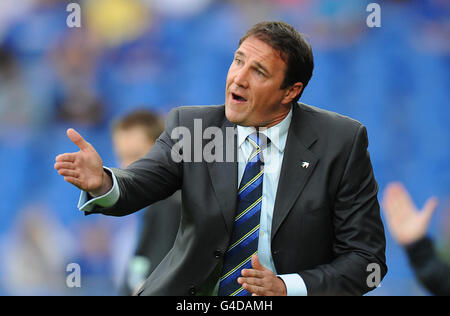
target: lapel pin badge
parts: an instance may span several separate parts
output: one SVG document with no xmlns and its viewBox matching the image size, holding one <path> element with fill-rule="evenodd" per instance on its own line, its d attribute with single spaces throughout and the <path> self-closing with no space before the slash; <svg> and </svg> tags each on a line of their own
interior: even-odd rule
<svg viewBox="0 0 450 316">
<path fill-rule="evenodd" d="M 302 161 L 302 168 L 308 168 L 309 166 L 309 162 L 304 161 L 303 163 Z"/>
</svg>

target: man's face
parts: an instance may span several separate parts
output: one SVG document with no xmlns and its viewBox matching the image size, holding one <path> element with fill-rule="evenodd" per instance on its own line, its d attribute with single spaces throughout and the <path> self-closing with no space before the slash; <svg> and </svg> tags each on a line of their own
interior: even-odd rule
<svg viewBox="0 0 450 316">
<path fill-rule="evenodd" d="M 136 126 L 131 128 L 122 130 L 118 130 L 114 132 L 113 139 L 114 150 L 120 162 L 121 168 L 125 168 L 135 161 L 139 159 L 145 155 L 149 151 L 152 146 L 154 142 L 149 139 L 146 133 L 144 128 L 140 126 Z"/>
<path fill-rule="evenodd" d="M 299 83 L 295 84 L 293 88 L 280 89 L 284 80 L 287 66 L 281 57 L 279 52 L 275 50 L 269 45 L 255 37 L 248 37 L 240 46 L 236 51 L 234 60 L 229 69 L 226 88 L 225 110 L 226 116 L 230 122 L 243 126 L 266 127 L 271 127 L 281 122 L 288 113 L 290 109 L 290 103 L 301 90 L 303 84 Z"/>
</svg>

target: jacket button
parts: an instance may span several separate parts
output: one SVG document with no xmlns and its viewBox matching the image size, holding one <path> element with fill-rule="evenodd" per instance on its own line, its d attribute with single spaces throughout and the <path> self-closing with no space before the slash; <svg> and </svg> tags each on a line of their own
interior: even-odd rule
<svg viewBox="0 0 450 316">
<path fill-rule="evenodd" d="M 191 286 L 189 289 L 189 294 L 193 296 L 196 294 L 196 290 L 195 286 Z"/>
<path fill-rule="evenodd" d="M 216 259 L 220 259 L 223 255 L 223 252 L 220 250 L 215 250 L 214 252 L 214 256 Z"/>
</svg>

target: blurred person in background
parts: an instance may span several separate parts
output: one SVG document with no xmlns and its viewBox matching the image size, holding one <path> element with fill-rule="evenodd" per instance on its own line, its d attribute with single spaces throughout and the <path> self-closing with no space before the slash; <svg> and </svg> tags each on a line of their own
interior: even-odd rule
<svg viewBox="0 0 450 316">
<path fill-rule="evenodd" d="M 2 0 L 0 3 L 0 43 L 5 31 L 7 31 L 8 27 L 16 21 L 26 15 L 32 4 L 36 0 L 24 0 L 20 1 L 12 0 Z"/>
<path fill-rule="evenodd" d="M 106 117 L 105 107 L 99 95 L 98 86 L 96 79 L 97 65 L 100 52 L 100 47 L 93 35 L 83 29 L 73 29 L 66 34 L 58 43 L 51 52 L 51 61 L 55 68 L 55 74 L 57 79 L 56 90 L 56 115 L 59 120 L 76 124 L 87 126 L 97 126 L 104 122 Z"/>
<path fill-rule="evenodd" d="M 11 21 L 3 32 L 3 36 L 0 40 L 0 45 L 13 55 L 20 74 L 20 82 L 13 91 L 21 88 L 20 84 L 26 87 L 20 97 L 26 101 L 22 104 L 18 102 L 8 106 L 17 107 L 30 114 L 22 129 L 34 131 L 45 128 L 51 123 L 54 117 L 54 99 L 56 82 L 54 74 L 54 66 L 48 55 L 52 50 L 65 35 L 67 30 L 66 19 L 66 6 L 69 1 L 51 0 L 35 0 L 30 2 L 24 11 Z"/>
<path fill-rule="evenodd" d="M 65 267 L 73 257 L 76 251 L 71 237 L 45 204 L 35 201 L 21 210 L 9 235 L 4 242 L 0 256 L 2 269 L 1 273 L 4 286 L 7 295 L 61 295 L 67 291 Z"/>
<path fill-rule="evenodd" d="M 30 97 L 27 93 L 26 84 L 23 77 L 23 72 L 14 54 L 12 53 L 5 47 L 0 46 L 0 127 L 3 131 L 5 128 L 18 127 L 26 128 L 28 126 L 32 125 L 33 119 L 33 111 L 34 111 Z"/>
<path fill-rule="evenodd" d="M 431 217 L 438 203 L 437 198 L 433 197 L 427 200 L 422 210 L 418 211 L 411 198 L 408 192 L 401 183 L 391 183 L 385 188 L 383 199 L 383 208 L 389 229 L 393 237 L 405 250 L 416 276 L 420 283 L 434 295 L 450 295 L 450 265 L 442 260 L 435 251 L 433 241 L 426 235 Z"/>
<path fill-rule="evenodd" d="M 146 208 L 143 214 L 139 237 L 136 249 L 134 254 L 127 266 L 125 278 L 125 283 L 120 294 L 130 295 L 134 293 L 142 284 L 159 264 L 173 246 L 180 222 L 181 210 L 181 197 L 179 191 L 167 199 L 158 202 Z M 148 110 L 143 109 L 133 111 L 115 122 L 113 126 L 113 144 L 115 152 L 120 161 L 120 167 L 125 168 L 146 154 L 154 144 L 156 140 L 164 130 L 164 126 L 163 122 L 157 114 Z"/>
<path fill-rule="evenodd" d="M 76 257 L 74 257 L 73 262 L 79 264 L 81 272 L 81 289 L 71 288 L 69 295 L 116 295 L 116 290 L 114 280 L 114 261 L 113 263 L 114 246 L 111 241 L 120 231 L 113 224 L 113 222 L 100 219 L 91 219 L 93 220 L 80 222 L 76 223 L 74 228 L 77 250 Z"/>
</svg>

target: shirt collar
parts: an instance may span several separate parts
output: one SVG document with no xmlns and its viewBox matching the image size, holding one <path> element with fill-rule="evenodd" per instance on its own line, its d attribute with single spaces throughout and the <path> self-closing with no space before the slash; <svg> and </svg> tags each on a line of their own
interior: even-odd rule
<svg viewBox="0 0 450 316">
<path fill-rule="evenodd" d="M 289 128 L 292 118 L 292 106 L 287 116 L 281 122 L 276 125 L 269 128 L 260 130 L 260 132 L 267 136 L 270 140 L 272 144 L 276 146 L 276 147 L 280 152 L 284 152 L 287 136 Z M 254 127 L 250 127 L 237 125 L 238 139 L 238 146 L 240 147 L 245 141 L 248 136 L 249 135 L 256 132 L 256 130 Z"/>
</svg>

